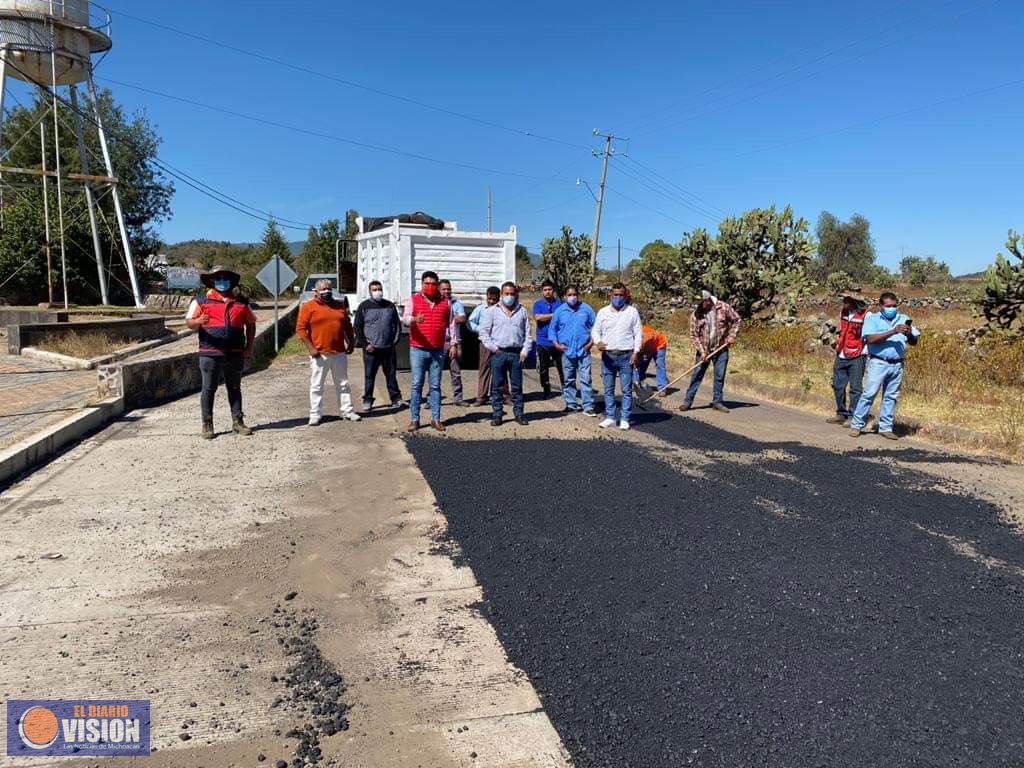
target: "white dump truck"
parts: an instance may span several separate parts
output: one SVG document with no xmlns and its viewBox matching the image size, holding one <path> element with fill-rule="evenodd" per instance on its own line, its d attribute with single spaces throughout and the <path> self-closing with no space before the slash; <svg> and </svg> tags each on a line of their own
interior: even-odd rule
<svg viewBox="0 0 1024 768">
<path fill-rule="evenodd" d="M 442 221 L 422 213 L 376 218 L 358 217 L 356 287 L 356 296 L 349 299 L 353 309 L 369 296 L 369 282 L 377 280 L 383 284 L 384 295 L 395 303 L 401 312 L 412 294 L 419 289 L 421 273 L 429 270 L 452 282 L 454 295 L 466 305 L 468 311 L 484 300 L 487 287 L 515 280 L 516 229 L 513 225 L 505 232 L 459 231 L 456 222 Z M 475 367 L 477 359 L 476 337 L 463 325 L 464 341 L 462 359 L 465 368 Z M 408 367 L 408 337 L 404 335 L 398 349 L 399 367 Z"/>
<path fill-rule="evenodd" d="M 441 221 L 422 214 L 411 214 L 398 217 L 379 219 L 357 218 L 359 233 L 356 237 L 358 251 L 356 304 L 368 297 L 368 286 L 371 281 L 378 280 L 383 284 L 385 296 L 401 307 L 419 287 L 420 275 L 427 270 L 435 271 L 440 278 L 452 280 L 454 295 L 469 306 L 483 301 L 487 287 L 515 279 L 516 230 L 514 226 L 503 232 L 459 231 L 456 222 Z"/>
</svg>

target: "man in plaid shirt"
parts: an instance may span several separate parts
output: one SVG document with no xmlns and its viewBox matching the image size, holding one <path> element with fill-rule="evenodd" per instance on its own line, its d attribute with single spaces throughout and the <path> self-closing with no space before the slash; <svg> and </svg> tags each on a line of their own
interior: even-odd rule
<svg viewBox="0 0 1024 768">
<path fill-rule="evenodd" d="M 730 411 L 722 402 L 725 377 L 729 358 L 729 348 L 736 340 L 741 322 L 739 314 L 725 302 L 718 299 L 705 289 L 700 301 L 694 309 L 690 322 L 691 341 L 696 351 L 696 361 L 701 363 L 692 376 L 681 410 L 686 411 L 690 409 L 708 366 L 714 364 L 713 397 L 711 407 L 715 410 L 725 413 Z"/>
</svg>

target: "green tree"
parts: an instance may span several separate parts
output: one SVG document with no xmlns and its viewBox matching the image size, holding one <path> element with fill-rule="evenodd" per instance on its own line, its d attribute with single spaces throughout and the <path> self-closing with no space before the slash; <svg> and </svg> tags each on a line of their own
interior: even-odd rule
<svg viewBox="0 0 1024 768">
<path fill-rule="evenodd" d="M 338 240 L 342 238 L 340 221 L 336 219 L 331 219 L 324 222 L 317 227 L 310 227 L 306 242 L 296 261 L 299 274 L 334 272 L 336 247 Z M 349 248 L 346 254 L 350 260 L 354 255 L 354 249 Z"/>
<path fill-rule="evenodd" d="M 1007 251 L 1017 261 L 1013 262 L 1002 254 L 997 254 L 995 263 L 988 268 L 985 274 L 984 294 L 978 302 L 980 310 L 992 329 L 1006 331 L 1017 334 L 1024 333 L 1024 236 L 1010 229 L 1006 245 Z"/>
<path fill-rule="evenodd" d="M 531 257 L 528 248 L 525 246 L 517 244 L 515 247 L 516 273 L 516 279 L 520 284 L 524 283 L 530 278 L 533 266 Z"/>
<path fill-rule="evenodd" d="M 863 215 L 855 214 L 845 223 L 829 212 L 824 210 L 819 217 L 816 230 L 818 245 L 817 254 L 812 266 L 813 273 L 820 280 L 826 279 L 829 274 L 842 271 L 850 275 L 852 280 L 861 281 L 868 279 L 876 257 L 874 243 L 870 233 L 870 223 Z"/>
<path fill-rule="evenodd" d="M 641 249 L 638 263 L 629 268 L 630 279 L 636 284 L 639 291 L 660 294 L 669 292 L 679 285 L 682 276 L 679 252 L 677 248 L 660 239 L 647 244 Z"/>
<path fill-rule="evenodd" d="M 720 223 L 717 237 L 712 237 L 702 228 L 686 234 L 679 246 L 679 263 L 682 286 L 693 295 L 703 287 L 730 303 L 742 317 L 749 317 L 773 304 L 778 297 L 784 295 L 792 302 L 807 286 L 806 270 L 814 250 L 814 243 L 808 235 L 808 223 L 803 218 L 797 219 L 788 205 L 780 212 L 773 206 L 767 209 L 753 209 L 737 217 L 726 218 Z"/>
<path fill-rule="evenodd" d="M 838 294 L 849 289 L 853 282 L 852 277 L 847 273 L 843 271 L 830 273 L 825 281 L 824 286 L 827 292 L 834 295 Z"/>
<path fill-rule="evenodd" d="M 290 262 L 289 256 L 290 250 L 287 242 L 283 236 L 279 226 L 275 220 L 271 219 L 266 225 L 260 246 L 258 250 L 260 261 L 264 263 L 275 256 L 279 256 L 286 261 Z M 245 280 L 245 287 L 258 293 L 249 280 Z"/>
<path fill-rule="evenodd" d="M 145 258 L 160 249 L 155 227 L 169 216 L 173 186 L 156 164 L 160 138 L 143 112 L 127 115 L 106 90 L 99 94 L 98 105 L 108 136 L 114 173 L 121 182 L 118 187 L 137 272 L 143 277 Z M 9 217 L 19 221 L 15 232 L 0 238 L 0 283 L 30 259 L 33 263 L 0 289 L 0 299 L 31 304 L 47 298 L 41 185 L 4 193 L 4 228 Z M 91 230 L 81 188 L 78 183 L 65 185 L 64 194 L 66 259 L 69 300 L 79 303 L 96 303 L 100 296 Z M 26 107 L 14 107 L 5 123 L 5 135 L 21 137 L 11 144 L 5 163 L 16 167 L 39 168 L 42 144 L 38 124 L 43 119 L 47 130 L 47 168 L 56 168 L 52 116 L 45 116 L 52 103 L 38 99 Z M 112 301 L 126 303 L 132 298 L 111 196 L 97 186 L 99 237 Z M 59 103 L 61 154 L 62 168 L 67 172 L 78 172 L 82 168 L 71 108 Z M 83 133 L 91 173 L 104 174 L 97 128 L 86 118 Z M 50 184 L 50 200 L 53 252 L 59 253 L 56 188 Z M 80 105 L 85 115 L 92 115 L 92 102 L 87 97 Z M 58 299 L 62 280 L 55 276 Z M 59 269 L 59 258 L 54 258 L 55 271 Z M 34 227 L 39 236 L 28 237 Z M 41 244 L 33 251 L 32 242 Z"/>
<path fill-rule="evenodd" d="M 937 261 L 933 256 L 922 257 L 910 255 L 901 259 L 899 267 L 902 279 L 910 285 L 916 287 L 924 286 L 928 283 L 951 279 L 951 275 L 948 265 L 944 262 Z"/>
<path fill-rule="evenodd" d="M 587 235 L 574 236 L 570 226 L 562 225 L 560 237 L 544 239 L 542 243 L 541 272 L 554 282 L 560 295 L 570 285 L 579 286 L 581 291 L 590 287 L 593 277 L 590 264 L 591 240 Z"/>
</svg>

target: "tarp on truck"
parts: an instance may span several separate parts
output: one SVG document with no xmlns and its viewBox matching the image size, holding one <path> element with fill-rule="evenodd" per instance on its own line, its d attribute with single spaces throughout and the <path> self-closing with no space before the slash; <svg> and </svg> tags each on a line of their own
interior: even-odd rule
<svg viewBox="0 0 1024 768">
<path fill-rule="evenodd" d="M 445 222 L 422 212 L 415 212 L 375 218 L 363 217 L 363 232 L 370 232 L 391 226 L 396 219 L 402 224 L 411 224 L 424 226 L 430 229 L 441 230 L 445 229 Z"/>
</svg>

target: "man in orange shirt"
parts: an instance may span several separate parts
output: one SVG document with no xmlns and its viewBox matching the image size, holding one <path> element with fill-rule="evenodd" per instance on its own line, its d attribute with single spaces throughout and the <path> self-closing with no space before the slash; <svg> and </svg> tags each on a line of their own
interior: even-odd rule
<svg viewBox="0 0 1024 768">
<path fill-rule="evenodd" d="M 360 417 L 353 408 L 348 378 L 348 355 L 354 351 L 355 340 L 353 327 L 345 303 L 333 299 L 331 281 L 321 280 L 316 283 L 314 297 L 300 307 L 295 333 L 308 349 L 310 357 L 310 403 L 309 426 L 318 426 L 322 419 L 323 394 L 328 375 L 332 375 L 341 418 L 351 421 L 359 421 Z"/>
<path fill-rule="evenodd" d="M 666 366 L 666 360 L 668 340 L 665 334 L 647 325 L 642 326 L 643 335 L 641 349 L 634 372 L 634 386 L 638 395 L 641 393 L 650 363 L 654 360 L 656 367 L 656 382 L 659 391 L 669 385 Z"/>
</svg>

